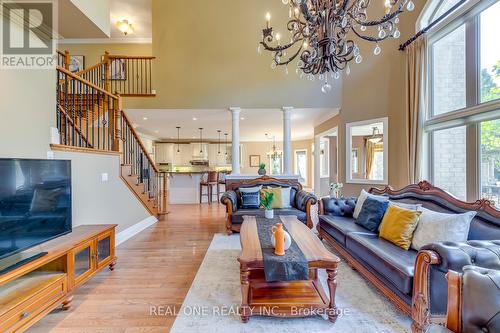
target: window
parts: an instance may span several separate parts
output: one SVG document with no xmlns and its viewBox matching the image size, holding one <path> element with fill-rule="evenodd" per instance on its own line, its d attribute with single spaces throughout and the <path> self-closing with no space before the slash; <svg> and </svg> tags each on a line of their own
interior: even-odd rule
<svg viewBox="0 0 500 333">
<path fill-rule="evenodd" d="M 329 144 L 329 140 L 327 139 L 321 139 L 320 146 L 320 177 L 323 178 L 327 178 L 330 176 L 329 173 Z"/>
<path fill-rule="evenodd" d="M 481 196 L 491 201 L 500 209 L 500 129 L 500 119 L 481 123 Z"/>
<path fill-rule="evenodd" d="M 352 149 L 351 159 L 352 161 L 352 173 L 358 173 L 359 171 L 359 159 L 358 155 L 359 149 L 355 148 L 356 149 Z"/>
<path fill-rule="evenodd" d="M 463 126 L 433 132 L 433 174 L 434 184 L 439 187 L 448 191 L 455 196 L 462 200 L 466 200 L 466 152 L 465 148 L 466 134 L 466 128 Z"/>
<path fill-rule="evenodd" d="M 437 186 L 442 188 L 461 200 L 472 201 L 482 198 L 491 199 L 497 206 L 499 201 L 500 135 L 500 45 L 497 40 L 500 29 L 500 2 L 493 0 L 470 0 L 467 4 L 460 7 L 450 16 L 428 33 L 428 70 L 427 81 L 429 89 L 426 119 L 424 126 L 427 162 L 423 167 L 425 175 Z M 433 0 L 427 8 L 430 13 L 422 13 L 428 24 L 459 2 L 454 0 L 445 1 Z"/>
<path fill-rule="evenodd" d="M 498 35 L 500 31 L 500 1 L 480 14 L 480 31 L 481 57 L 480 61 L 481 75 L 480 79 L 481 83 L 480 92 L 481 90 L 481 103 L 492 101 L 500 98 L 500 44 Z"/>
<path fill-rule="evenodd" d="M 466 107 L 466 87 L 465 46 L 465 25 L 463 25 L 432 44 L 432 59 L 433 73 L 432 77 L 433 97 L 433 115 L 437 115 L 464 108 Z"/>
<path fill-rule="evenodd" d="M 270 172 L 271 175 L 278 175 L 282 174 L 282 156 L 279 154 L 274 155 L 276 156 L 269 156 Z"/>
<path fill-rule="evenodd" d="M 302 185 L 307 183 L 307 150 L 296 150 L 295 153 L 295 172 L 299 177 L 299 181 Z"/>
</svg>

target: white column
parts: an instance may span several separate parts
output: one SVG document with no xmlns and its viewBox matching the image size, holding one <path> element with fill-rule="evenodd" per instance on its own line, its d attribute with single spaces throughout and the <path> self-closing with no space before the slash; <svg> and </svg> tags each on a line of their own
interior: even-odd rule
<svg viewBox="0 0 500 333">
<path fill-rule="evenodd" d="M 282 107 L 283 113 L 283 161 L 284 165 L 283 166 L 284 175 L 293 175 L 293 166 L 292 168 L 293 160 L 292 146 L 291 133 L 291 113 L 294 107 Z"/>
<path fill-rule="evenodd" d="M 240 157 L 239 159 L 240 153 L 240 116 L 241 108 L 237 107 L 232 107 L 228 110 L 230 110 L 232 114 L 232 175 L 240 175 Z"/>
</svg>

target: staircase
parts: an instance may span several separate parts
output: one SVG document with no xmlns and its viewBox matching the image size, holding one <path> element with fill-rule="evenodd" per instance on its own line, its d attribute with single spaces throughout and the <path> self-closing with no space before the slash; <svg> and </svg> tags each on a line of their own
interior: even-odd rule
<svg viewBox="0 0 500 333">
<path fill-rule="evenodd" d="M 151 87 L 152 61 L 155 57 L 139 57 L 113 56 L 106 52 L 101 63 L 77 73 L 73 73 L 68 70 L 70 53 L 66 52 L 58 52 L 56 113 L 57 123 L 61 145 L 84 151 L 112 151 L 120 153 L 121 163 L 121 178 L 147 210 L 153 215 L 159 217 L 167 213 L 167 178 L 165 173 L 160 172 L 145 148 L 138 135 L 122 108 L 122 96 L 139 97 L 155 97 L 154 91 Z"/>
</svg>

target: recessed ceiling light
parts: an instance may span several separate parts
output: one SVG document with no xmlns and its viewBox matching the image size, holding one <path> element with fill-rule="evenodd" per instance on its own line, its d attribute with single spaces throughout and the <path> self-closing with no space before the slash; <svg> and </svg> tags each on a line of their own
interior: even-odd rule
<svg viewBox="0 0 500 333">
<path fill-rule="evenodd" d="M 148 118 L 147 117 L 143 117 L 143 120 L 148 120 Z"/>
<path fill-rule="evenodd" d="M 198 119 L 195 117 L 193 117 L 192 120 L 195 121 Z"/>
<path fill-rule="evenodd" d="M 159 130 L 156 130 L 153 132 L 158 133 L 159 133 Z"/>
<path fill-rule="evenodd" d="M 243 117 L 241 117 L 241 120 L 245 120 L 245 118 Z"/>
</svg>

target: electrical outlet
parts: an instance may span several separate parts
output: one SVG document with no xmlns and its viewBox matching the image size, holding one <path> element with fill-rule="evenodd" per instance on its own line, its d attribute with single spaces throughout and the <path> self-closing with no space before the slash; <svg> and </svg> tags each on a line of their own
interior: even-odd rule
<svg viewBox="0 0 500 333">
<path fill-rule="evenodd" d="M 101 176 L 101 182 L 106 183 L 104 182 L 108 182 L 109 179 L 108 174 L 109 173 L 102 173 Z"/>
</svg>

